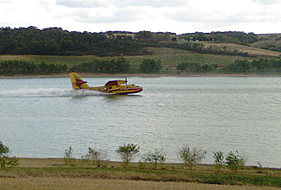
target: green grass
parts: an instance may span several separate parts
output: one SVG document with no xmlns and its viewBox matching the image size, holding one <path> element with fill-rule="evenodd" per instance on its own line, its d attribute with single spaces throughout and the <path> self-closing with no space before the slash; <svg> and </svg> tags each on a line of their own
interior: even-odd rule
<svg viewBox="0 0 281 190">
<path fill-rule="evenodd" d="M 173 74 L 177 73 L 176 67 L 178 63 L 185 62 L 194 62 L 204 64 L 215 64 L 222 65 L 232 63 L 238 59 L 247 59 L 252 60 L 256 58 L 250 57 L 230 56 L 207 54 L 201 54 L 193 52 L 183 50 L 168 48 L 154 48 L 150 47 L 145 49 L 153 54 L 152 55 L 136 56 L 125 56 L 125 58 L 129 59 L 131 65 L 131 69 L 132 73 L 136 73 L 143 59 L 147 58 L 160 59 L 163 66 L 162 73 L 165 74 Z M 0 55 L 0 61 L 5 60 L 25 60 L 33 62 L 38 64 L 43 62 L 57 64 L 66 64 L 69 68 L 75 65 L 90 61 L 94 59 L 111 59 L 114 57 L 104 57 L 102 58 L 90 55 L 86 56 L 54 56 L 32 55 Z M 261 56 L 267 56 L 269 57 L 276 56 L 276 57 L 281 53 L 264 50 L 257 48 L 252 48 L 244 46 L 240 46 L 233 44 L 224 44 L 204 43 L 206 47 L 209 45 L 226 46 L 233 49 L 238 49 L 242 51 L 248 52 L 253 55 L 258 56 L 257 59 Z"/>
<path fill-rule="evenodd" d="M 259 35 L 259 41 L 252 44 L 250 45 L 253 47 L 260 48 L 264 48 L 274 50 L 279 50 L 280 52 L 281 44 L 281 34 L 266 34 L 264 35 Z"/>
<path fill-rule="evenodd" d="M 0 55 L 0 61 L 3 60 L 24 60 L 33 62 L 38 64 L 43 62 L 57 64 L 65 64 L 68 66 L 73 66 L 73 65 L 88 61 L 92 60 L 96 58 L 95 56 L 55 56 L 37 55 Z"/>
<path fill-rule="evenodd" d="M 115 168 L 105 168 L 83 167 L 44 167 L 40 168 L 28 167 L 19 167 L 15 168 L 9 168 L 0 170 L 0 178 L 31 178 L 29 177 L 38 178 L 48 177 L 65 178 L 79 178 L 102 179 L 116 179 L 131 180 L 154 181 L 171 182 L 169 181 L 178 182 L 196 182 L 210 184 L 233 185 L 253 185 L 264 186 L 281 187 L 281 176 L 272 176 L 265 174 L 254 174 L 256 173 L 249 174 L 241 173 L 235 174 L 227 172 L 219 173 L 215 172 L 211 172 L 196 170 L 193 171 L 189 170 L 172 170 L 164 169 L 160 170 L 140 169 L 135 168 L 131 169 Z"/>
<path fill-rule="evenodd" d="M 8 168 L 0 169 L 0 178 L 59 178 L 96 179 L 116 179 L 140 181 L 186 182 L 196 182 L 209 184 L 232 185 L 248 185 L 277 187 L 281 187 L 281 169 L 250 167 L 244 167 L 239 169 L 237 173 L 233 173 L 224 165 L 218 173 L 215 165 L 203 165 L 205 164 L 195 165 L 193 170 L 190 170 L 181 164 L 164 163 L 158 165 L 157 170 L 151 169 L 151 165 L 147 163 L 142 163 L 142 167 L 141 169 L 139 163 L 130 163 L 126 170 L 123 166 L 121 162 L 115 162 L 103 161 L 101 169 L 82 160 L 75 160 L 75 166 L 66 166 L 63 159 L 37 159 L 19 158 L 19 167 Z"/>
</svg>

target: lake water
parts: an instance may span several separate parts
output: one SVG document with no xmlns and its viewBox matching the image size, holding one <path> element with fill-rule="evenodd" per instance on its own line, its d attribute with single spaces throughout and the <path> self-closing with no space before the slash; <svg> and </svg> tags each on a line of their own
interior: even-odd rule
<svg viewBox="0 0 281 190">
<path fill-rule="evenodd" d="M 185 144 L 191 147 L 200 147 L 208 152 L 202 163 L 213 163 L 213 152 L 220 150 L 226 154 L 230 151 L 238 151 L 247 158 L 247 165 L 255 165 L 259 162 L 265 167 L 281 168 L 281 77 L 150 77 L 131 77 L 128 81 L 144 87 L 143 92 L 135 95 L 112 96 L 96 92 L 84 92 L 72 90 L 69 78 L 6 79 L 0 79 L 0 140 L 11 149 L 13 156 L 22 157 L 36 157 L 40 158 L 63 157 L 65 149 L 71 146 L 74 150 L 73 154 L 77 159 L 86 154 L 89 146 L 101 151 L 112 161 L 120 161 L 115 151 L 118 147 L 126 143 L 134 143 L 140 146 L 140 154 L 134 161 L 139 161 L 144 154 L 155 149 L 162 149 L 166 156 L 166 162 L 181 162 L 178 155 L 181 146 Z M 85 78 L 91 86 L 102 85 L 109 80 L 114 78 Z"/>
</svg>

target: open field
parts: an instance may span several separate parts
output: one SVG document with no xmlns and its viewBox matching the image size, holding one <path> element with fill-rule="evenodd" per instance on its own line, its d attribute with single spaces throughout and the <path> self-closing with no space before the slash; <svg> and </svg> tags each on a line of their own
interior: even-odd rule
<svg viewBox="0 0 281 190">
<path fill-rule="evenodd" d="M 232 50 L 236 49 L 243 52 L 247 52 L 250 54 L 248 55 L 259 56 L 268 56 L 277 57 L 281 55 L 281 52 L 267 50 L 261 49 L 256 45 L 253 45 L 253 47 L 250 47 L 236 44 L 224 43 L 213 43 L 205 42 L 204 44 L 206 47 L 211 46 L 223 46 L 227 47 L 227 48 Z"/>
<path fill-rule="evenodd" d="M 143 59 L 147 58 L 151 58 L 160 59 L 163 65 L 167 67 L 176 67 L 177 63 L 189 61 L 191 62 L 210 63 L 214 63 L 221 64 L 233 62 L 240 57 L 236 56 L 226 56 L 218 55 L 204 54 L 194 53 L 187 51 L 168 48 L 146 48 L 154 55 L 138 56 L 123 56 L 128 59 L 133 67 L 137 67 L 141 63 Z M 70 67 L 76 64 L 78 64 L 96 59 L 110 59 L 114 57 L 104 57 L 100 58 L 95 56 L 87 55 L 89 56 L 57 56 L 35 55 L 0 55 L 0 61 L 9 60 L 24 60 L 33 62 L 38 64 L 43 62 L 57 64 L 65 64 Z"/>
<path fill-rule="evenodd" d="M 69 166 L 65 165 L 64 160 L 55 158 L 51 159 L 43 159 L 19 158 L 19 167 L 0 169 L 0 189 L 90 189 L 211 189 L 239 189 L 243 190 L 252 189 L 276 189 L 281 187 L 281 169 L 276 169 L 249 167 L 244 167 L 235 174 L 231 173 L 225 166 L 219 173 L 214 165 L 206 165 L 202 164 L 195 166 L 193 170 L 189 170 L 181 164 L 160 164 L 156 170 L 152 169 L 150 164 L 144 164 L 140 167 L 140 163 L 130 163 L 127 169 L 123 168 L 122 163 L 118 162 L 103 162 L 101 168 L 97 168 L 95 165 L 91 165 L 83 160 L 75 160 L 75 166 Z"/>
<path fill-rule="evenodd" d="M 271 50 L 279 50 L 280 52 L 281 44 L 281 34 L 279 33 L 280 34 L 276 33 L 278 34 L 266 34 L 258 35 L 259 39 L 258 41 L 250 45 L 253 47 L 260 48 L 265 48 Z"/>
</svg>

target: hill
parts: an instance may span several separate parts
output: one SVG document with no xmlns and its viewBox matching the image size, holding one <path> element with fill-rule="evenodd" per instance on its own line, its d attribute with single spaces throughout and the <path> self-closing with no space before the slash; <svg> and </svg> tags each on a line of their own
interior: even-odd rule
<svg viewBox="0 0 281 190">
<path fill-rule="evenodd" d="M 152 54 L 144 49 L 147 47 L 153 47 L 160 48 L 162 47 L 192 51 L 203 54 L 234 55 L 247 57 L 250 55 L 246 52 L 241 52 L 239 47 L 228 49 L 225 44 L 236 44 L 246 46 L 251 46 L 259 48 L 264 46 L 265 42 L 263 41 L 271 42 L 273 38 L 271 35 L 262 37 L 252 33 L 247 34 L 242 32 L 223 32 L 201 33 L 194 33 L 177 35 L 169 32 L 163 33 L 159 32 L 155 33 L 148 31 L 141 31 L 136 33 L 128 32 L 113 32 L 111 31 L 103 33 L 77 32 L 71 32 L 64 30 L 61 28 L 46 28 L 42 30 L 35 28 L 37 27 L 19 28 L 12 29 L 8 27 L 4 28 L 0 28 L 0 54 L 5 55 L 68 55 L 93 55 L 101 57 L 108 56 L 117 56 L 124 55 L 128 56 L 147 55 Z M 213 46 L 203 46 L 208 42 L 212 42 L 216 44 Z M 274 38 L 277 45 L 278 36 L 276 34 Z M 278 51 L 278 48 L 273 48 L 272 44 L 272 50 Z M 218 43 L 223 43 L 223 45 L 218 45 Z"/>
<path fill-rule="evenodd" d="M 237 49 L 236 50 L 248 53 L 250 56 L 255 57 L 279 57 L 281 54 L 281 52 L 270 50 L 264 49 L 266 48 L 260 48 L 255 44 L 260 42 L 257 42 L 253 44 L 251 44 L 251 46 L 240 45 L 231 43 L 207 43 L 209 42 L 203 44 L 208 47 L 208 46 L 215 46 L 225 47 L 228 49 L 233 50 Z"/>
<path fill-rule="evenodd" d="M 250 45 L 253 47 L 264 49 L 281 52 L 281 34 L 264 34 L 262 35 L 258 35 L 258 41 Z"/>
<path fill-rule="evenodd" d="M 115 64 L 118 60 L 128 61 L 130 65 L 124 73 L 140 73 L 140 66 L 145 59 L 158 60 L 162 63 L 162 69 L 157 73 L 166 74 L 176 74 L 180 72 L 189 73 L 203 73 L 210 72 L 214 73 L 235 72 L 279 72 L 280 58 L 281 53 L 278 48 L 281 35 L 276 34 L 268 35 L 258 35 L 251 33 L 247 34 L 242 32 L 229 32 L 193 33 L 177 35 L 173 33 L 155 33 L 148 31 L 142 31 L 137 33 L 117 31 L 110 31 L 105 33 L 71 32 L 58 28 L 48 28 L 40 30 L 35 27 L 30 27 L 26 28 L 0 28 L 0 75 L 37 74 L 59 74 L 74 71 L 79 67 L 79 71 L 98 73 L 105 69 L 93 70 L 85 69 L 85 64 L 92 68 L 99 64 Z M 245 62 L 241 62 L 243 69 L 239 68 L 234 68 L 232 64 L 238 64 L 237 60 L 246 60 L 250 63 Z M 264 48 L 273 43 L 270 48 Z M 256 66 L 261 63 L 262 66 Z M 117 70 L 112 73 L 118 73 Z M 121 55 L 122 59 L 118 59 Z"/>
</svg>

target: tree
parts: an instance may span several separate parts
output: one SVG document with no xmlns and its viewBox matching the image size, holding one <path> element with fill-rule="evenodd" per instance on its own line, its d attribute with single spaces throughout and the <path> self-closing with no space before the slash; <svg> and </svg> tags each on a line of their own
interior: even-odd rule
<svg viewBox="0 0 281 190">
<path fill-rule="evenodd" d="M 105 65 L 106 69 L 104 70 L 108 73 L 128 73 L 130 68 L 130 64 L 128 60 L 123 57 L 123 55 L 122 55 L 116 59 L 112 59 L 109 63 Z"/>
<path fill-rule="evenodd" d="M 144 59 L 141 64 L 140 67 L 140 72 L 147 73 L 154 73 L 158 72 L 162 69 L 162 65 L 160 60 L 148 59 Z"/>
<path fill-rule="evenodd" d="M 154 152 L 151 152 L 144 155 L 144 160 L 147 162 L 151 163 L 151 165 L 154 165 L 154 169 L 158 168 L 157 167 L 157 164 L 160 163 L 164 162 L 166 159 L 164 153 L 163 154 L 162 150 L 159 150 L 155 149 Z"/>
<path fill-rule="evenodd" d="M 218 152 L 214 152 L 214 157 L 213 155 L 215 165 L 216 165 L 218 171 L 220 171 L 221 168 L 224 164 L 224 156 L 222 151 L 216 151 Z"/>
<path fill-rule="evenodd" d="M 177 66 L 177 70 L 181 71 L 192 72 L 199 72 L 203 70 L 203 68 L 199 63 L 193 62 L 182 62 L 184 63 L 179 63 Z"/>
<path fill-rule="evenodd" d="M 0 142 L 0 168 L 3 168 L 7 166 L 17 166 L 18 164 L 18 159 L 14 157 L 9 157 L 9 155 L 10 151 L 8 147 L 3 144 L 1 140 Z"/>
<path fill-rule="evenodd" d="M 116 154 L 117 153 L 119 154 L 121 158 L 124 163 L 125 167 L 127 167 L 129 163 L 133 158 L 139 151 L 140 147 L 134 144 L 125 144 L 122 146 L 118 146 L 120 147 L 116 150 Z"/>
<path fill-rule="evenodd" d="M 190 170 L 192 170 L 192 166 L 199 163 L 204 159 L 206 154 L 207 154 L 207 151 L 201 149 L 197 147 L 195 147 L 192 149 L 186 145 L 182 146 L 179 153 L 179 157 L 185 162 L 183 163 L 189 166 Z"/>
<path fill-rule="evenodd" d="M 101 166 L 101 163 L 104 159 L 104 155 L 101 151 L 97 151 L 90 147 L 88 149 L 88 153 L 84 156 L 81 158 L 86 159 L 92 161 L 93 166 L 94 165 L 98 165 L 96 166 L 99 167 Z"/>
<path fill-rule="evenodd" d="M 69 165 L 70 166 L 74 166 L 75 165 L 75 161 L 73 155 L 72 157 L 73 150 L 71 146 L 69 148 L 65 150 L 64 160 L 65 164 Z"/>
<path fill-rule="evenodd" d="M 245 159 L 240 155 L 238 151 L 236 151 L 236 154 L 231 151 L 230 151 L 226 158 L 226 163 L 228 168 L 234 173 L 236 173 L 238 169 L 244 166 L 245 164 Z"/>
<path fill-rule="evenodd" d="M 234 72 L 250 72 L 252 70 L 252 66 L 250 62 L 250 60 L 249 62 L 246 58 L 245 60 L 235 60 L 235 62 L 228 65 L 227 71 Z"/>
</svg>

